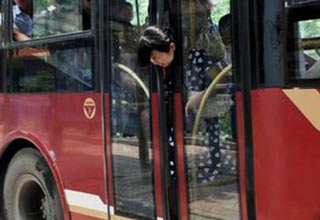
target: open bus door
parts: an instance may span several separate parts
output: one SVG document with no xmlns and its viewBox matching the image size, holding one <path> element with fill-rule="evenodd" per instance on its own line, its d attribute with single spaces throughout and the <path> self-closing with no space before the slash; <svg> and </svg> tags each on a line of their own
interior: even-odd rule
<svg viewBox="0 0 320 220">
<path fill-rule="evenodd" d="M 121 11 L 128 3 L 115 0 L 107 3 L 106 46 L 105 55 L 108 59 L 106 82 L 105 101 L 106 150 L 108 185 L 108 202 L 111 219 L 223 219 L 240 219 L 238 176 L 238 149 L 236 139 L 236 111 L 234 94 L 236 87 L 231 69 L 231 42 L 224 42 L 221 38 L 218 27 L 219 20 L 230 13 L 230 1 L 225 1 L 221 6 L 212 1 L 189 0 L 171 1 L 154 0 L 146 1 L 129 1 L 134 12 L 140 11 L 139 20 L 136 13 L 128 26 Z M 145 68 L 137 68 L 133 39 L 137 38 L 136 34 L 149 25 L 157 25 L 164 29 L 170 29 L 177 47 L 175 61 L 171 67 L 172 98 L 169 112 L 167 107 L 161 70 L 151 65 Z M 207 94 L 201 100 L 203 108 L 185 111 L 189 100 L 195 95 L 203 92 Z M 231 15 L 226 22 L 227 29 L 231 29 Z"/>
<path fill-rule="evenodd" d="M 179 213 L 179 219 L 240 219 L 240 205 L 238 173 L 238 146 L 237 142 L 235 92 L 237 88 L 231 59 L 233 46 L 231 40 L 233 11 L 231 14 L 231 8 L 232 1 L 222 1 L 218 4 L 215 0 L 208 1 L 182 0 L 172 3 L 170 24 L 174 31 L 175 41 L 177 45 L 177 58 L 174 68 L 174 110 L 176 157 L 178 175 L 176 185 L 179 197 L 177 201 Z M 223 39 L 221 35 L 221 29 L 225 30 Z"/>
<path fill-rule="evenodd" d="M 142 29 L 157 22 L 159 9 L 164 2 L 155 0 L 145 1 L 140 0 L 130 1 L 111 0 L 113 1 L 105 1 L 105 48 L 104 53 L 107 60 L 105 67 L 106 72 L 105 109 L 107 177 L 107 190 L 110 219 L 169 219 L 166 213 L 167 207 L 166 203 L 163 161 L 163 150 L 161 140 L 162 134 L 159 97 L 156 74 L 155 70 L 150 67 L 143 68 L 137 67 L 136 41 Z"/>
</svg>

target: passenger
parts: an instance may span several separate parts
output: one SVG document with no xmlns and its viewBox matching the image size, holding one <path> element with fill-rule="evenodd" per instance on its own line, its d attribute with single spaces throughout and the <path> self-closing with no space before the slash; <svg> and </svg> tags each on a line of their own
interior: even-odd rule
<svg viewBox="0 0 320 220">
<path fill-rule="evenodd" d="M 170 172 L 171 176 L 175 177 L 175 153 L 174 138 L 173 111 L 173 87 L 174 89 L 173 80 L 174 76 L 169 70 L 171 65 L 174 60 L 174 55 L 176 47 L 175 43 L 159 28 L 154 26 L 150 26 L 143 31 L 138 41 L 138 62 L 140 66 L 145 66 L 151 63 L 161 68 L 161 74 L 159 74 L 159 78 L 162 80 L 165 97 L 166 110 L 167 124 L 167 141 L 170 163 Z M 147 119 L 142 121 L 148 121 Z"/>
<path fill-rule="evenodd" d="M 150 26 L 144 30 L 139 38 L 138 43 L 138 62 L 141 66 L 145 66 L 150 63 L 160 68 L 160 71 L 156 71 L 161 82 L 161 91 L 164 95 L 165 109 L 167 130 L 166 131 L 166 137 L 167 139 L 165 144 L 167 145 L 166 150 L 168 152 L 169 162 L 169 170 L 171 178 L 169 178 L 169 190 L 170 188 L 169 196 L 176 199 L 176 191 L 174 190 L 176 175 L 175 157 L 174 126 L 173 110 L 174 102 L 174 93 L 173 95 L 174 87 L 174 75 L 172 71 L 170 71 L 175 56 L 176 46 L 172 39 L 170 39 L 166 33 L 159 28 L 154 26 Z M 177 204 L 173 202 L 170 205 L 173 210 L 177 210 Z M 143 121 L 141 122 L 150 120 L 144 120 L 142 116 L 150 117 L 149 113 L 141 116 Z M 173 219 L 177 219 L 177 216 L 173 216 Z"/>
<path fill-rule="evenodd" d="M 232 37 L 231 32 L 232 34 L 231 21 L 231 14 L 227 14 L 223 16 L 222 16 L 219 21 L 219 31 L 226 49 L 226 56 L 224 60 L 225 63 L 231 64 L 232 62 Z M 231 134 L 233 139 L 236 140 L 236 134 L 237 136 L 236 127 L 236 111 L 234 103 L 235 103 L 235 87 L 232 82 L 232 78 L 230 76 L 229 81 L 228 88 L 228 92 L 230 96 L 230 102 L 232 102 L 231 109 L 230 107 L 231 127 Z"/>
<path fill-rule="evenodd" d="M 119 13 L 121 14 L 121 19 L 119 19 L 126 23 L 130 23 L 128 24 L 132 25 L 131 22 L 133 19 L 133 8 L 132 4 L 128 2 L 124 2 L 122 7 Z"/>
<path fill-rule="evenodd" d="M 114 2 L 112 6 L 112 13 L 111 17 L 113 22 L 125 23 L 127 25 L 132 25 L 131 22 L 133 18 L 133 7 L 131 3 L 127 2 L 123 1 L 125 2 Z"/>
<path fill-rule="evenodd" d="M 161 29 L 151 26 L 144 30 L 138 42 L 138 60 L 140 65 L 145 65 L 151 62 L 153 64 L 161 68 L 162 70 L 159 76 L 162 80 L 165 97 L 167 124 L 168 129 L 167 134 L 168 148 L 170 160 L 170 174 L 175 178 L 175 148 L 174 143 L 173 104 L 174 74 L 170 71 L 172 62 L 174 62 L 176 45 Z M 210 117 L 205 120 L 208 124 L 207 131 L 209 134 L 209 154 L 204 162 L 205 156 L 201 162 L 198 163 L 197 172 L 197 181 L 203 183 L 201 182 L 213 181 L 220 173 L 220 169 L 222 166 L 220 158 L 221 158 L 220 152 L 219 137 L 218 117 Z M 203 49 L 190 50 L 190 62 L 196 65 L 190 66 L 191 75 L 199 74 L 199 78 L 195 77 L 190 77 L 196 79 L 200 79 L 200 75 L 205 73 L 214 64 L 207 55 Z M 196 99 L 196 102 L 200 102 L 202 98 L 204 91 L 200 90 L 199 82 L 191 82 L 188 84 L 190 91 L 194 89 L 194 93 L 190 98 L 187 105 L 187 112 L 190 111 L 191 105 L 195 104 L 193 99 Z M 202 54 L 201 62 L 197 62 L 199 59 Z M 202 77 L 204 88 L 205 79 Z M 198 106 L 194 106 L 195 112 Z M 194 70 L 201 70 L 201 73 Z M 197 93 L 194 97 L 193 95 Z"/>
<path fill-rule="evenodd" d="M 14 40 L 20 41 L 24 41 L 29 40 L 33 37 L 34 29 L 33 27 L 34 25 L 32 17 L 33 17 L 33 0 L 15 0 L 13 1 L 17 4 L 13 6 L 13 36 Z"/>
<path fill-rule="evenodd" d="M 222 69 L 232 62 L 224 45 L 219 32 L 218 26 L 211 21 L 212 4 L 210 0 L 201 0 L 197 3 L 199 8 L 203 7 L 202 12 L 205 16 L 200 19 L 204 22 L 202 24 L 202 29 L 198 36 L 197 42 L 195 46 L 189 49 L 187 59 L 187 63 L 185 66 L 185 80 L 187 100 L 185 107 L 186 114 L 188 123 L 193 127 L 195 116 L 200 106 L 202 100 L 207 89 L 213 80 Z M 221 174 L 222 162 L 221 164 L 220 141 L 220 128 L 219 117 L 228 112 L 231 102 L 227 103 L 222 103 L 218 101 L 217 93 L 227 93 L 223 90 L 218 91 L 216 88 L 215 93 L 210 96 L 204 109 L 201 116 L 202 132 L 207 134 L 206 140 L 208 140 L 207 148 L 208 146 L 207 155 L 197 155 L 196 160 L 196 180 L 200 183 L 204 183 L 215 180 L 216 177 Z"/>
<path fill-rule="evenodd" d="M 194 15 L 187 16 L 188 19 L 191 16 L 195 17 L 195 27 L 193 28 L 190 26 L 186 32 L 186 37 L 195 36 L 195 39 L 190 39 L 191 44 L 186 48 L 188 50 L 194 47 L 204 49 L 213 62 L 217 62 L 224 58 L 225 54 L 225 48 L 222 41 L 217 25 L 212 22 L 211 15 L 213 6 L 210 0 L 196 0 L 194 4 Z M 189 12 L 190 5 L 184 5 L 184 8 L 182 10 Z M 189 19 L 183 22 L 189 22 Z M 188 33 L 191 29 L 192 33 Z"/>
<path fill-rule="evenodd" d="M 133 7 L 131 3 L 127 2 L 122 2 L 120 3 L 116 3 L 112 8 L 113 13 L 112 16 L 112 26 L 113 32 L 118 34 L 119 42 L 122 47 L 125 45 L 128 46 L 133 44 L 136 45 L 136 42 L 134 42 L 138 36 L 137 35 L 137 31 L 133 25 L 132 26 L 133 14 Z"/>
<path fill-rule="evenodd" d="M 83 30 L 89 30 L 91 27 L 91 0 L 83 0 L 83 6 L 82 15 L 83 19 L 82 17 L 82 22 Z"/>
<path fill-rule="evenodd" d="M 209 135 L 205 137 L 208 141 L 206 155 L 201 154 L 197 155 L 196 160 L 197 165 L 195 174 L 197 183 L 204 183 L 215 180 L 217 176 L 221 174 L 222 162 L 221 164 L 220 141 L 220 129 L 219 118 L 224 112 L 220 112 L 220 107 L 217 98 L 217 92 L 216 92 L 210 96 L 201 116 L 201 123 L 204 125 L 201 132 Z M 204 49 L 192 48 L 189 52 L 187 63 L 185 67 L 187 95 L 187 102 L 185 106 L 185 110 L 189 123 L 193 125 L 196 113 L 197 113 L 207 88 L 208 88 L 216 74 L 216 73 L 210 76 L 210 71 L 216 71 L 218 63 L 214 63 L 211 58 Z"/>
<path fill-rule="evenodd" d="M 231 15 L 229 14 L 225 14 L 227 15 L 222 16 L 219 21 L 219 31 L 222 38 L 222 40 L 224 44 L 227 51 L 227 53 L 231 54 L 231 45 L 232 41 L 231 34 Z"/>
<path fill-rule="evenodd" d="M 112 37 L 114 50 L 113 54 L 114 58 L 114 63 L 120 64 L 125 66 L 132 70 L 136 69 L 137 57 L 137 44 L 138 32 L 136 28 L 131 24 L 133 17 L 133 6 L 128 2 L 116 2 L 112 7 L 112 20 L 111 27 L 113 36 Z M 121 81 L 122 89 L 122 93 L 126 94 L 123 98 L 129 102 L 133 100 L 133 92 L 136 89 L 134 79 L 129 75 L 118 69 L 119 73 L 117 77 Z"/>
</svg>

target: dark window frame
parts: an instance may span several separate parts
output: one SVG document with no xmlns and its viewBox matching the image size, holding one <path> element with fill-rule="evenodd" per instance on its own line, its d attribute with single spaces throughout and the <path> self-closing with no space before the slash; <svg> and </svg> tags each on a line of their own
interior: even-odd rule
<svg viewBox="0 0 320 220">
<path fill-rule="evenodd" d="M 0 7 L 2 8 L 1 13 L 2 13 L 1 20 L 2 26 L 0 26 L 0 30 L 2 37 L 2 39 L 0 39 L 0 73 L 4 73 L 5 71 L 4 53 L 3 46 L 5 39 L 5 31 L 3 30 L 6 30 L 4 26 L 5 26 L 5 24 L 4 17 L 5 19 L 4 12 L 6 11 L 4 7 L 4 1 L 2 0 L 0 0 Z M 4 92 L 5 84 L 5 74 L 0 74 L 0 93 L 2 93 Z"/>
</svg>

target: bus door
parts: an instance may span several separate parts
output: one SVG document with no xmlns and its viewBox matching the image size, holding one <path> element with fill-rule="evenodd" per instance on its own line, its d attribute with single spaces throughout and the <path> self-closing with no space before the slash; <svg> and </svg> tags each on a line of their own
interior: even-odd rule
<svg viewBox="0 0 320 220">
<path fill-rule="evenodd" d="M 230 18 L 230 1 L 211 1 L 192 0 L 168 1 L 159 0 L 141 1 L 126 1 L 114 0 L 106 2 L 107 10 L 105 24 L 107 41 L 105 41 L 106 73 L 105 110 L 107 172 L 108 180 L 108 201 L 111 219 L 240 219 L 239 205 L 237 155 L 238 150 L 236 142 L 234 91 L 233 77 L 230 65 L 231 61 Z M 171 111 L 166 111 L 165 98 L 161 76 L 155 66 L 143 68 L 137 67 L 136 40 L 143 28 L 156 24 L 164 29 L 170 30 L 177 46 L 175 61 L 171 67 L 173 95 Z M 223 28 L 225 36 L 223 41 L 218 26 L 220 20 L 223 20 Z M 174 134 L 170 140 L 169 133 Z"/>
<path fill-rule="evenodd" d="M 176 202 L 178 205 L 179 219 L 240 219 L 238 176 L 238 147 L 236 141 L 237 134 L 235 127 L 235 85 L 233 81 L 234 77 L 232 73 L 231 62 L 232 54 L 230 0 L 221 1 L 213 0 L 206 1 L 196 0 L 180 0 L 172 6 L 171 26 L 174 30 L 175 41 L 177 45 L 175 73 L 175 102 L 174 111 L 177 181 L 176 187 L 179 196 Z"/>
<path fill-rule="evenodd" d="M 105 74 L 106 78 L 105 107 L 106 145 L 108 200 L 110 219 L 165 219 L 162 162 L 160 146 L 159 111 L 156 79 L 151 75 L 156 72 L 148 66 L 144 68 L 137 67 L 137 39 L 142 29 L 150 25 L 151 21 L 155 22 L 157 14 L 155 9 L 162 5 L 163 1 L 133 0 L 126 1 L 118 0 L 105 1 L 105 17 L 104 22 L 105 30 Z"/>
</svg>

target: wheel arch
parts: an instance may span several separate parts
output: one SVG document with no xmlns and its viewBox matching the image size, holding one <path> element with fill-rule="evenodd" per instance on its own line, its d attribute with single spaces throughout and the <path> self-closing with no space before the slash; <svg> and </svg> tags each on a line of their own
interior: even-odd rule
<svg viewBox="0 0 320 220">
<path fill-rule="evenodd" d="M 2 142 L 0 150 L 0 179 L 4 180 L 9 164 L 15 154 L 24 148 L 33 148 L 40 152 L 41 156 L 45 159 L 46 162 L 49 167 L 54 179 L 60 195 L 60 199 L 62 207 L 64 219 L 66 220 L 70 220 L 70 214 L 65 195 L 64 190 L 63 182 L 57 165 L 55 160 L 53 156 L 50 156 L 50 152 L 46 146 L 37 138 L 31 135 L 23 135 L 10 135 L 6 140 Z M 4 218 L 2 210 L 3 210 L 3 190 L 4 186 L 3 185 L 4 181 L 0 181 L 0 219 Z"/>
</svg>

